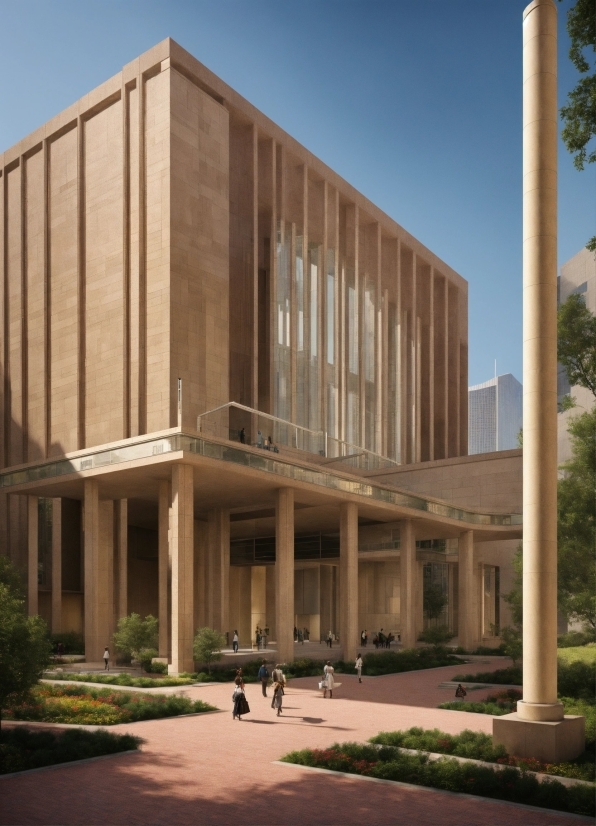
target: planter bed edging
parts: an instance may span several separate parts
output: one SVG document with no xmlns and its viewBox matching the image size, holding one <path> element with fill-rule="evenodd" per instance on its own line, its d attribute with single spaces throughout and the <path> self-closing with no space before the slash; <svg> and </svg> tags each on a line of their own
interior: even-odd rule
<svg viewBox="0 0 596 826">
<path fill-rule="evenodd" d="M 497 798 L 492 798 L 440 789 L 430 786 L 413 784 L 381 778 L 376 778 L 355 773 L 337 771 L 320 767 L 314 767 L 282 761 L 272 761 L 272 765 L 288 766 L 309 771 L 329 774 L 343 777 L 354 778 L 365 781 L 396 786 L 414 790 L 423 790 L 428 792 L 442 794 L 471 800 L 517 807 L 532 811 L 575 818 L 579 821 L 588 824 L 594 824 L 594 819 L 590 816 L 583 815 L 552 809 L 504 800 Z"/>
</svg>

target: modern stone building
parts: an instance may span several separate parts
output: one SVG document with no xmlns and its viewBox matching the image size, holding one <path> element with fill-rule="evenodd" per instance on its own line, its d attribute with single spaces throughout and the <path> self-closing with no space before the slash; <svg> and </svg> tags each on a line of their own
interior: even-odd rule
<svg viewBox="0 0 596 826">
<path fill-rule="evenodd" d="M 439 583 L 448 599 L 443 617 L 463 646 L 494 638 L 503 608 L 499 594 L 510 571 L 510 555 L 521 534 L 521 451 L 467 457 L 467 284 L 457 273 L 170 39 L 159 44 L 0 157 L 3 277 L 0 358 L 4 389 L 0 436 L 0 524 L 2 549 L 27 573 L 30 611 L 44 614 L 55 631 L 84 630 L 87 659 L 98 659 L 119 618 L 133 610 L 160 616 L 160 654 L 169 656 L 171 671 L 192 670 L 192 638 L 198 626 L 239 631 L 245 645 L 258 625 L 268 629 L 281 660 L 293 658 L 293 626 L 309 627 L 311 640 L 337 633 L 346 659 L 355 654 L 361 628 L 391 630 L 412 646 L 425 623 L 423 582 Z"/>
</svg>

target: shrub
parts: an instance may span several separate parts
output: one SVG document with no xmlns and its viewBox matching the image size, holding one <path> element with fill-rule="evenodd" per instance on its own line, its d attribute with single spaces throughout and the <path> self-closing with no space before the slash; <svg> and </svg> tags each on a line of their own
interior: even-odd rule
<svg viewBox="0 0 596 826">
<path fill-rule="evenodd" d="M 422 648 L 418 649 L 407 649 L 400 651 L 388 651 L 366 654 L 363 659 L 364 663 L 364 672 L 369 675 L 374 676 L 438 667 L 461 663 L 460 659 L 445 650 L 438 652 L 433 648 Z"/>
<path fill-rule="evenodd" d="M 567 697 L 585 700 L 592 703 L 596 702 L 596 662 L 589 663 L 577 661 L 566 663 L 559 660 L 558 665 L 558 677 L 557 686 L 559 694 Z"/>
<path fill-rule="evenodd" d="M 198 630 L 194 639 L 193 646 L 193 653 L 196 661 L 206 664 L 209 672 L 211 671 L 211 664 L 221 658 L 221 650 L 225 644 L 225 637 L 217 631 L 207 627 L 205 627 Z"/>
<path fill-rule="evenodd" d="M 578 661 L 569 663 L 559 660 L 558 665 L 558 693 L 564 696 L 594 702 L 596 701 L 596 663 L 589 663 Z M 467 682 L 522 685 L 522 672 L 521 667 L 514 667 L 502 669 L 491 672 L 482 672 L 474 674 L 458 674 L 451 678 L 456 682 Z"/>
<path fill-rule="evenodd" d="M 104 731 L 91 732 L 78 729 L 73 729 L 58 733 L 50 731 L 33 732 L 24 727 L 16 727 L 3 731 L 0 735 L 0 774 L 26 770 L 130 750 L 138 748 L 139 739 L 131 735 L 119 735 Z"/>
<path fill-rule="evenodd" d="M 51 647 L 49 642 L 47 625 L 40 616 L 27 616 L 25 610 L 25 601 L 13 585 L 0 581 L 0 658 L 1 668 L 0 691 L 0 710 L 10 703 L 26 697 L 33 686 L 37 683 L 49 661 Z M 1 574 L 9 581 L 13 573 L 10 565 L 4 561 Z"/>
<path fill-rule="evenodd" d="M 328 750 L 306 750 L 290 753 L 280 759 L 286 762 L 322 767 L 345 772 L 410 783 L 457 792 L 462 792 L 592 816 L 595 812 L 593 787 L 577 785 L 567 788 L 555 780 L 538 781 L 533 775 L 511 768 L 495 769 L 468 762 L 463 763 L 447 758 L 431 762 L 426 754 L 410 755 L 391 747 L 385 747 L 375 750 L 371 746 L 352 743 L 335 744 Z"/>
<path fill-rule="evenodd" d="M 163 674 L 168 674 L 168 664 L 163 662 L 150 662 L 147 669 L 150 673 Z"/>
<path fill-rule="evenodd" d="M 457 735 L 447 734 L 437 729 L 427 730 L 417 727 L 413 727 L 406 731 L 382 732 L 371 738 L 369 742 L 382 745 L 412 749 L 418 749 L 430 752 L 449 754 L 457 756 L 493 762 L 507 754 L 503 746 L 493 746 L 491 735 L 465 730 Z"/>
<path fill-rule="evenodd" d="M 158 657 L 158 653 L 157 649 L 151 648 L 145 648 L 138 651 L 137 658 L 139 661 L 143 670 L 147 672 L 152 672 L 152 660 L 154 657 Z"/>
<path fill-rule="evenodd" d="M 158 620 L 150 614 L 142 620 L 139 614 L 133 612 L 129 616 L 123 617 L 118 621 L 117 631 L 113 635 L 115 647 L 119 652 L 127 657 L 138 658 L 139 653 L 144 649 L 156 649 L 158 642 Z"/>
<path fill-rule="evenodd" d="M 57 646 L 60 641 L 63 647 L 63 652 L 65 655 L 80 654 L 85 654 L 84 639 L 82 634 L 75 632 L 66 632 L 64 633 L 52 633 L 50 636 L 52 646 L 52 650 L 57 654 Z"/>
<path fill-rule="evenodd" d="M 432 645 L 438 650 L 442 651 L 447 642 L 448 642 L 454 637 L 454 633 L 446 626 L 438 626 L 436 627 L 430 627 L 421 632 L 418 638 L 421 641 Z"/>
<path fill-rule="evenodd" d="M 28 700 L 7 709 L 7 716 L 13 719 L 46 722 L 106 725 L 111 725 L 149 719 L 155 719 L 214 710 L 214 707 L 200 701 L 192 701 L 186 697 L 167 695 L 150 695 L 131 692 L 120 692 L 110 689 L 95 689 L 73 685 L 55 686 L 44 685 L 36 688 Z"/>
<path fill-rule="evenodd" d="M 156 679 L 148 677 L 134 677 L 127 673 L 117 674 L 97 674 L 75 673 L 58 673 L 51 679 L 69 682 L 85 682 L 132 687 L 149 688 L 177 686 L 187 685 L 193 682 L 193 677 L 190 675 L 185 676 L 181 675 L 174 677 L 166 677 L 162 679 Z"/>
<path fill-rule="evenodd" d="M 592 630 L 580 631 L 570 631 L 559 636 L 557 642 L 558 648 L 566 648 L 586 645 L 590 643 L 596 642 L 596 634 L 593 629 Z"/>
</svg>

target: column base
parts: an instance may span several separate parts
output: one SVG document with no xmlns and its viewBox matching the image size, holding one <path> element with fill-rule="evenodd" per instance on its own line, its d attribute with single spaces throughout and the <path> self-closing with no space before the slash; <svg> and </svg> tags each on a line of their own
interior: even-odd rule
<svg viewBox="0 0 596 826">
<path fill-rule="evenodd" d="M 585 718 L 581 716 L 569 715 L 558 721 L 549 722 L 523 719 L 516 713 L 493 718 L 493 744 L 502 744 L 510 755 L 520 757 L 532 757 L 547 763 L 556 763 L 573 759 L 582 754 L 585 749 Z"/>
</svg>

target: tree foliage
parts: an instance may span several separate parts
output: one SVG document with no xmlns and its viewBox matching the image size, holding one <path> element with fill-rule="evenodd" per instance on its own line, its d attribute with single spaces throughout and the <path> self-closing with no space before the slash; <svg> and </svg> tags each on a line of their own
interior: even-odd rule
<svg viewBox="0 0 596 826">
<path fill-rule="evenodd" d="M 587 307 L 582 296 L 572 293 L 559 308 L 557 323 L 558 347 L 558 361 L 565 367 L 571 386 L 581 386 L 587 389 L 596 397 L 596 318 Z"/>
<path fill-rule="evenodd" d="M 47 625 L 40 616 L 27 616 L 23 597 L 18 584 L 4 560 L 2 566 L 2 581 L 0 581 L 0 709 L 27 696 L 31 688 L 37 683 L 49 661 L 51 649 Z M 17 586 L 7 584 L 7 580 L 16 582 Z M 12 572 L 17 573 L 13 567 Z"/>
<path fill-rule="evenodd" d="M 211 664 L 221 658 L 221 651 L 226 641 L 224 636 L 217 631 L 207 627 L 205 627 L 198 630 L 194 639 L 193 646 L 193 652 L 195 661 L 206 664 L 210 674 L 211 668 Z"/>
<path fill-rule="evenodd" d="M 439 619 L 447 603 L 447 598 L 444 594 L 440 585 L 433 583 L 425 583 L 423 591 L 423 609 L 430 621 Z"/>
<path fill-rule="evenodd" d="M 572 438 L 572 459 L 563 466 L 565 474 L 558 482 L 558 574 L 559 604 L 562 611 L 569 617 L 589 624 L 592 628 L 596 628 L 596 565 L 595 549 L 596 523 L 596 408 L 572 419 L 568 429 Z"/>
<path fill-rule="evenodd" d="M 576 0 L 575 4 L 569 9 L 567 17 L 567 29 L 571 42 L 569 57 L 581 76 L 573 90 L 569 93 L 567 105 L 562 107 L 561 115 L 565 125 L 562 131 L 562 138 L 569 152 L 574 155 L 574 164 L 578 170 L 583 170 L 586 163 L 596 162 L 596 147 L 590 147 L 590 142 L 596 135 L 596 12 L 593 0 Z M 596 235 L 587 244 L 588 249 L 596 252 Z"/>
<path fill-rule="evenodd" d="M 113 637 L 116 649 L 123 655 L 138 658 L 139 653 L 144 649 L 157 649 L 158 643 L 158 619 L 149 614 L 143 620 L 140 615 L 133 612 L 128 616 L 121 618 L 118 622 L 117 630 Z"/>
</svg>

